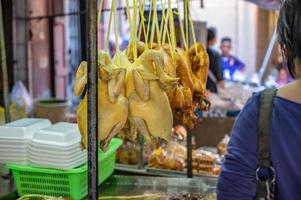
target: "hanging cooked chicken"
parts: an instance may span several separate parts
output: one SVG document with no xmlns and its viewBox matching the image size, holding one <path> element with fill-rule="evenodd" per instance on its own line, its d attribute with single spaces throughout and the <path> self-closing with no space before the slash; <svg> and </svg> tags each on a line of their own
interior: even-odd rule
<svg viewBox="0 0 301 200">
<path fill-rule="evenodd" d="M 98 128 L 98 137 L 99 141 L 102 141 L 102 149 L 106 150 L 108 143 L 124 126 L 126 122 L 128 113 L 128 101 L 125 97 L 125 75 L 126 69 L 118 67 L 111 62 L 109 56 L 104 54 L 99 58 L 103 58 L 99 64 L 98 95 L 98 123 L 100 124 Z M 87 94 L 85 94 L 84 99 L 80 103 L 77 109 L 77 119 L 79 127 L 82 137 L 82 148 L 87 148 Z M 87 62 L 82 62 L 78 69 L 76 78 L 74 94 L 77 96 L 82 95 L 85 86 L 87 82 Z"/>
<path fill-rule="evenodd" d="M 150 141 L 151 138 L 158 137 L 169 141 L 171 137 L 171 133 L 173 125 L 173 118 L 172 113 L 167 96 L 160 83 L 166 83 L 170 80 L 172 85 L 173 79 L 169 79 L 164 73 L 162 69 L 164 62 L 162 55 L 159 51 L 151 50 L 147 50 L 133 63 L 131 68 L 127 70 L 126 83 L 126 95 L 129 100 L 129 111 L 135 125 L 140 133 L 142 133 L 146 141 Z"/>
<path fill-rule="evenodd" d="M 168 141 L 171 137 L 171 133 L 173 125 L 173 114 L 182 120 L 187 127 L 192 128 L 196 125 L 197 119 L 194 108 L 199 107 L 203 110 L 207 110 L 210 104 L 207 99 L 205 87 L 208 73 L 208 56 L 203 45 L 199 43 L 195 43 L 190 49 L 186 47 L 185 50 L 176 47 L 174 26 L 171 6 L 169 6 L 168 14 L 159 28 L 156 16 L 156 6 L 154 8 L 154 22 L 151 28 L 150 41 L 145 43 L 138 41 L 136 37 L 137 29 L 136 25 L 137 19 L 137 0 L 133 0 L 134 5 L 134 16 L 130 17 L 129 7 L 127 4 L 127 12 L 130 24 L 131 33 L 130 42 L 126 52 L 119 52 L 117 27 L 115 23 L 116 55 L 112 58 L 106 53 L 99 52 L 99 62 L 98 71 L 99 75 L 98 84 L 98 122 L 99 124 L 98 135 L 99 140 L 102 141 L 102 148 L 105 150 L 109 141 L 117 134 L 120 133 L 128 139 L 135 140 L 138 132 L 142 134 L 147 142 L 154 138 L 161 138 Z M 87 93 L 84 98 L 80 103 L 77 109 L 77 118 L 79 127 L 82 137 L 82 147 L 87 148 Z M 79 96 L 83 94 L 87 83 L 87 62 L 82 62 L 79 67 L 76 76 L 74 91 L 74 95 Z M 166 41 L 164 36 L 170 37 L 167 27 L 167 23 L 170 23 L 171 35 L 168 44 L 164 43 Z M 115 13 L 114 21 L 116 19 L 116 1 L 112 0 L 112 7 Z M 153 42 L 155 28 L 157 31 L 158 44 Z M 108 31 L 106 45 L 106 52 L 108 49 L 108 40 L 110 31 Z M 109 27 L 111 22 L 112 14 L 110 14 Z M 145 26 L 140 29 L 145 31 Z M 156 5 L 156 1 L 154 0 L 153 5 Z"/>
</svg>

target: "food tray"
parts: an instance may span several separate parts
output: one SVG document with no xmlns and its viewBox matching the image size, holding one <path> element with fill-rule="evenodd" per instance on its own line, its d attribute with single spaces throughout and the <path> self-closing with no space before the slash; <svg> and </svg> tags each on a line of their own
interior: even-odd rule
<svg viewBox="0 0 301 200">
<path fill-rule="evenodd" d="M 20 196 L 32 194 L 69 197 L 74 200 L 79 200 L 83 198 L 87 195 L 87 166 L 86 164 L 81 167 L 69 170 L 59 170 L 40 168 L 10 164 L 6 164 L 7 168 L 11 169 L 14 177 L 18 194 Z M 114 171 L 116 152 L 121 145 L 123 140 L 117 139 L 113 139 L 110 143 L 107 152 L 104 153 L 100 151 L 99 154 L 99 175 L 98 179 L 100 184 L 106 180 Z"/>
</svg>

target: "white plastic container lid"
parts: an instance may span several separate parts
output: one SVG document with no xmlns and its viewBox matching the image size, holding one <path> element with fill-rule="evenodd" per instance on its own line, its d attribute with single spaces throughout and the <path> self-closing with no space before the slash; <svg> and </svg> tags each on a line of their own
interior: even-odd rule
<svg viewBox="0 0 301 200">
<path fill-rule="evenodd" d="M 46 119 L 29 118 L 25 118 L 0 126 L 0 138 L 9 139 L 7 138 L 20 139 L 31 139 L 35 132 L 36 132 L 41 129 L 48 127 L 51 125 L 50 121 Z"/>
<path fill-rule="evenodd" d="M 51 144 L 49 145 L 67 146 L 72 145 L 80 142 L 81 138 L 79 130 L 77 124 L 62 122 L 61 122 L 40 130 L 35 133 L 33 137 L 32 141 L 36 143 Z"/>
</svg>

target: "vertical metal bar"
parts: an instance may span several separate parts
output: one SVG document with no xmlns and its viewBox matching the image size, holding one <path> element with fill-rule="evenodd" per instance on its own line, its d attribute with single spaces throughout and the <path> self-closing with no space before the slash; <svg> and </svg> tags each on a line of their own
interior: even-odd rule
<svg viewBox="0 0 301 200">
<path fill-rule="evenodd" d="M 277 27 L 276 27 L 273 34 L 271 39 L 265 56 L 262 64 L 259 70 L 259 75 L 260 81 L 263 85 L 264 82 L 264 79 L 266 71 L 268 70 L 268 66 L 269 62 L 271 56 L 275 45 L 277 40 Z"/>
<path fill-rule="evenodd" d="M 49 29 L 49 50 L 50 62 L 51 84 L 51 95 L 52 97 L 56 97 L 56 68 L 55 55 L 54 36 L 55 20 L 54 16 L 50 16 L 49 19 L 48 25 Z M 54 0 L 52 0 L 51 2 L 50 0 L 50 5 L 51 13 L 49 13 L 49 15 L 53 15 L 55 14 L 54 7 L 55 9 L 55 4 Z"/>
<path fill-rule="evenodd" d="M 0 52 L 1 64 L 0 62 L 1 68 L 2 77 L 3 85 L 3 100 L 5 110 L 5 114 L 6 122 L 8 122 L 10 121 L 9 104 L 9 97 L 8 78 L 7 69 L 6 50 L 5 43 L 3 17 L 2 3 L 1 0 L 0 1 Z"/>
<path fill-rule="evenodd" d="M 143 169 L 144 165 L 144 139 L 142 135 L 143 134 L 139 134 L 138 136 L 139 148 L 138 164 L 138 169 Z"/>
<path fill-rule="evenodd" d="M 86 0 L 87 12 L 86 16 L 87 34 L 87 50 L 88 72 L 87 96 L 88 98 L 88 160 L 88 200 L 98 200 L 98 119 L 98 86 L 97 53 L 97 26 L 98 28 L 97 21 L 97 0 Z"/>
<path fill-rule="evenodd" d="M 187 178 L 191 178 L 193 177 L 192 160 L 192 137 L 191 132 L 189 128 L 187 128 Z M 189 0 L 184 0 L 184 17 L 185 15 L 184 22 L 184 27 L 189 27 L 188 29 L 185 29 L 186 33 L 186 35 L 188 38 L 187 42 L 188 48 L 190 45 L 190 34 L 189 19 Z"/>
</svg>

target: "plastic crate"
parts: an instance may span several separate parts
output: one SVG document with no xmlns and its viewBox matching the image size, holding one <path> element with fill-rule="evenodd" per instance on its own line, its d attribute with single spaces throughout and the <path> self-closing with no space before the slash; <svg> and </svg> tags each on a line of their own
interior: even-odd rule
<svg viewBox="0 0 301 200">
<path fill-rule="evenodd" d="M 70 197 L 74 200 L 79 200 L 84 198 L 87 194 L 87 164 L 77 168 L 69 170 L 60 170 L 40 168 L 10 164 L 6 164 L 7 168 L 11 169 L 14 177 L 18 194 L 20 196 L 32 194 L 53 196 L 58 197 L 60 196 L 65 197 Z M 100 184 L 106 180 L 113 173 L 115 165 L 116 151 L 122 145 L 122 140 L 114 138 L 110 143 L 108 150 L 104 153 L 101 151 L 99 151 L 99 175 L 98 180 Z"/>
</svg>

